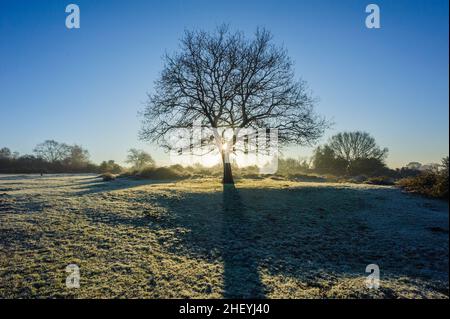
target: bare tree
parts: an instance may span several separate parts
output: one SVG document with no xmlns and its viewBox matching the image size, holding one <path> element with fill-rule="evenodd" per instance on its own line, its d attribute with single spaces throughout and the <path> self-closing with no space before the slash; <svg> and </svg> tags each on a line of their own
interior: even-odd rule
<svg viewBox="0 0 450 319">
<path fill-rule="evenodd" d="M 151 156 L 151 155 L 142 150 L 140 150 L 132 148 L 127 152 L 130 154 L 128 154 L 126 162 L 132 164 L 133 168 L 138 169 L 140 169 L 147 165 L 152 165 L 152 167 L 155 163 L 155 162 Z"/>
<path fill-rule="evenodd" d="M 422 166 L 422 164 L 418 162 L 410 162 L 405 166 L 407 169 L 414 170 L 420 170 Z"/>
<path fill-rule="evenodd" d="M 81 146 L 74 144 L 76 145 L 69 146 L 69 151 L 66 158 L 67 161 L 70 166 L 79 168 L 84 166 L 88 164 L 89 162 L 89 152 Z"/>
<path fill-rule="evenodd" d="M 164 147 L 171 148 L 167 137 L 179 128 L 191 128 L 194 122 L 213 129 L 215 133 L 212 138 L 204 139 L 198 144 L 191 143 L 190 147 L 198 147 L 207 144 L 220 151 L 224 168 L 223 183 L 233 183 L 229 154 L 235 152 L 236 142 L 244 137 L 239 132 L 245 128 L 269 128 L 278 130 L 278 143 L 283 144 L 311 144 L 321 136 L 328 123 L 313 111 L 314 101 L 307 89 L 305 82 L 295 80 L 292 62 L 285 49 L 274 46 L 270 32 L 258 28 L 253 39 L 248 39 L 240 32 L 231 32 L 227 26 L 220 26 L 213 34 L 200 31 L 186 31 L 181 41 L 181 47 L 179 53 L 165 56 L 165 65 L 160 77 L 156 82 L 155 93 L 151 95 L 143 113 L 143 126 L 140 133 L 142 139 L 155 142 Z M 231 136 L 225 137 L 225 129 L 232 132 Z"/>
<path fill-rule="evenodd" d="M 357 132 L 347 132 L 339 133 L 331 137 L 329 142 L 329 146 L 337 157 L 345 160 L 349 163 L 359 159 L 375 159 L 382 161 L 385 159 L 388 153 L 388 149 L 386 148 L 381 149 L 376 143 L 375 139 L 367 132 L 355 131 Z"/>
<path fill-rule="evenodd" d="M 4 147 L 0 149 L 0 159 L 8 159 L 12 158 L 12 154 L 10 149 L 6 147 Z"/>
<path fill-rule="evenodd" d="M 61 161 L 65 159 L 69 156 L 70 152 L 70 146 L 63 143 L 59 143 L 53 140 L 47 140 L 44 142 L 39 144 L 34 148 L 33 152 L 36 153 L 37 157 L 45 160 L 51 162 Z"/>
</svg>

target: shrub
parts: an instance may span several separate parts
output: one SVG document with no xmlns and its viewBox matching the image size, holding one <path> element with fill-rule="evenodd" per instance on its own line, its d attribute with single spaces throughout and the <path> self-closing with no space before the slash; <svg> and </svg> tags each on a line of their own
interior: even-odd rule
<svg viewBox="0 0 450 319">
<path fill-rule="evenodd" d="M 240 178 L 241 177 L 247 179 L 261 179 L 265 178 L 263 176 L 259 174 L 249 173 L 244 173 L 246 174 L 241 174 Z"/>
<path fill-rule="evenodd" d="M 157 179 L 161 180 L 170 179 L 178 179 L 187 177 L 187 175 L 181 172 L 169 167 L 157 167 L 159 168 L 152 167 L 148 167 L 143 169 L 137 174 L 137 177 L 149 179 Z"/>
<path fill-rule="evenodd" d="M 279 175 L 273 175 L 269 177 L 270 179 L 275 180 L 285 180 L 287 179 L 283 176 Z"/>
<path fill-rule="evenodd" d="M 439 198 L 448 200 L 448 172 L 441 172 L 427 171 L 415 177 L 405 178 L 400 180 L 398 184 L 407 191 L 435 198 Z"/>
<path fill-rule="evenodd" d="M 114 174 L 110 173 L 105 173 L 101 175 L 100 175 L 104 182 L 105 181 L 112 181 L 116 179 L 116 176 Z"/>
<path fill-rule="evenodd" d="M 367 179 L 365 183 L 369 184 L 378 185 L 393 185 L 395 184 L 394 179 L 388 176 L 381 176 L 377 177 L 372 177 Z"/>
<path fill-rule="evenodd" d="M 363 183 L 367 180 L 367 176 L 363 175 L 356 175 L 358 176 L 348 177 L 350 178 L 345 178 L 342 180 L 340 181 L 351 183 L 355 183 L 360 184 L 358 183 Z"/>
<path fill-rule="evenodd" d="M 375 158 L 362 158 L 360 159 L 356 159 L 352 161 L 349 165 L 348 170 L 348 175 L 353 176 L 364 175 L 374 177 L 380 176 L 380 175 L 385 173 L 388 170 L 382 160 Z"/>
<path fill-rule="evenodd" d="M 304 174 L 288 174 L 288 179 L 296 181 L 307 182 L 325 182 L 326 180 L 326 178 L 320 176 Z"/>
<path fill-rule="evenodd" d="M 168 167 L 168 168 L 174 171 L 184 171 L 185 169 L 182 165 L 178 164 L 175 164 Z"/>
<path fill-rule="evenodd" d="M 107 161 L 103 161 L 99 166 L 99 171 L 102 173 L 111 173 L 118 174 L 122 172 L 122 167 L 116 163 L 115 162 L 114 160 L 111 160 Z"/>
<path fill-rule="evenodd" d="M 233 174 L 236 176 L 242 176 L 240 177 L 249 176 L 256 176 L 260 175 L 260 169 L 255 165 L 251 165 L 253 166 L 237 167 L 235 168 L 233 167 L 235 173 Z M 248 177 L 251 178 L 253 177 Z"/>
<path fill-rule="evenodd" d="M 139 171 L 134 169 L 130 169 L 130 170 L 125 171 L 121 173 L 118 176 L 117 174 L 117 178 L 125 178 L 136 177 L 138 175 Z"/>
<path fill-rule="evenodd" d="M 193 174 L 190 176 L 192 179 L 196 179 L 208 177 L 207 175 L 201 174 Z"/>
<path fill-rule="evenodd" d="M 399 169 L 398 168 L 395 170 L 393 175 L 397 178 L 401 179 L 404 178 L 415 177 L 421 174 L 423 172 L 421 171 L 416 169 L 412 169 L 405 167 L 403 167 Z"/>
</svg>

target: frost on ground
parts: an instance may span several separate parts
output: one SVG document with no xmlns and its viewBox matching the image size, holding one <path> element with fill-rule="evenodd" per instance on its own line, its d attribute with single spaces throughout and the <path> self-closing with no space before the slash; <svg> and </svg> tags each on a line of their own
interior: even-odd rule
<svg viewBox="0 0 450 319">
<path fill-rule="evenodd" d="M 217 180 L 201 179 L 166 183 L 120 179 L 106 183 L 91 175 L 47 175 L 42 177 L 29 175 L 1 175 L 0 180 L 0 298 L 110 298 L 235 298 L 449 298 L 448 267 L 448 204 L 403 193 L 392 187 L 347 184 L 305 183 L 275 180 L 243 180 L 237 183 L 236 189 L 224 188 Z M 377 264 L 380 269 L 380 289 L 365 288 L 366 268 L 367 264 Z M 66 288 L 66 266 L 70 264 L 78 264 L 81 276 L 79 289 Z"/>
</svg>

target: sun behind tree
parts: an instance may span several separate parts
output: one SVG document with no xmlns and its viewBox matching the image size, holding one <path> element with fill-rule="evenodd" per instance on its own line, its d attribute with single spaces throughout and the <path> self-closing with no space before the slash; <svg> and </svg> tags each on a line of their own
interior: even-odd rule
<svg viewBox="0 0 450 319">
<path fill-rule="evenodd" d="M 242 131 L 246 129 L 276 129 L 278 133 L 278 144 L 310 144 L 320 138 L 327 125 L 326 121 L 314 112 L 314 99 L 310 96 L 305 82 L 296 80 L 294 76 L 293 63 L 287 55 L 286 50 L 273 44 L 271 34 L 263 29 L 258 29 L 253 39 L 248 39 L 240 32 L 231 32 L 227 26 L 220 26 L 215 32 L 209 33 L 202 31 L 186 31 L 181 41 L 181 50 L 173 55 L 166 55 L 164 59 L 165 65 L 155 85 L 155 93 L 151 95 L 143 113 L 143 124 L 140 134 L 141 139 L 154 142 L 169 150 L 173 148 L 169 140 L 180 129 L 192 128 L 195 123 L 213 129 L 214 135 L 197 143 L 190 141 L 186 149 L 204 147 L 206 143 L 220 152 L 223 165 L 223 184 L 233 184 L 230 156 L 236 152 L 236 143 L 244 138 Z M 228 136 L 224 134 L 226 130 L 233 133 Z"/>
</svg>

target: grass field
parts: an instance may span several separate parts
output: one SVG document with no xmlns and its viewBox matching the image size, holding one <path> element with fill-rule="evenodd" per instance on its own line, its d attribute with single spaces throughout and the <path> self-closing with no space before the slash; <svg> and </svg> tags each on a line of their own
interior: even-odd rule
<svg viewBox="0 0 450 319">
<path fill-rule="evenodd" d="M 218 180 L 203 179 L 165 182 L 120 179 L 110 182 L 104 182 L 92 175 L 0 175 L 0 298 L 224 298 L 445 298 L 449 298 L 448 267 L 448 203 L 405 194 L 395 187 L 350 184 L 306 183 L 267 179 L 238 181 L 235 189 L 223 188 Z M 368 289 L 365 285 L 367 264 L 377 264 L 380 269 L 380 289 Z M 73 263 L 80 267 L 80 289 L 66 288 L 66 266 Z"/>
</svg>

